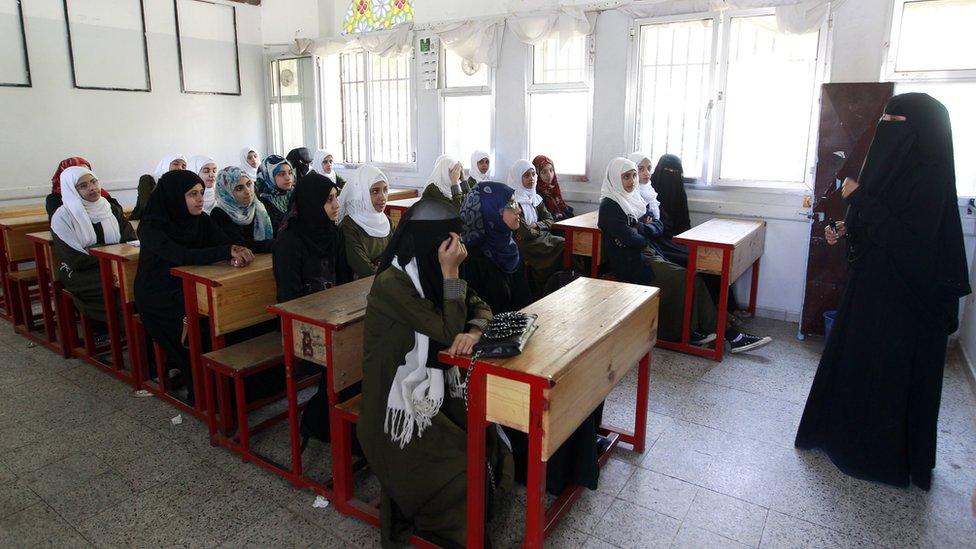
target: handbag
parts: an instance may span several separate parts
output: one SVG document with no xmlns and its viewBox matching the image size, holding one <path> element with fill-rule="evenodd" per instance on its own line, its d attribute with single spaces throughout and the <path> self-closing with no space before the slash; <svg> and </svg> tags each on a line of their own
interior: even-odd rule
<svg viewBox="0 0 976 549">
<path fill-rule="evenodd" d="M 537 315 L 529 314 L 519 311 L 496 314 L 489 322 L 480 340 L 473 348 L 474 354 L 481 357 L 496 358 L 516 356 L 522 352 L 527 342 L 538 327 L 536 323 Z"/>
</svg>

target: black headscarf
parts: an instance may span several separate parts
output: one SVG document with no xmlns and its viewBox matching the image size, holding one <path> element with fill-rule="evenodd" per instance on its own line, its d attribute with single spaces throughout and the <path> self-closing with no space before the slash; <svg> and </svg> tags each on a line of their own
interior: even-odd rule
<svg viewBox="0 0 976 549">
<path fill-rule="evenodd" d="M 683 169 L 680 158 L 674 155 L 666 154 L 659 159 L 651 176 L 651 183 L 657 193 L 662 213 L 662 221 L 669 237 L 691 229 L 687 197 L 684 185 L 683 174 Z"/>
<path fill-rule="evenodd" d="M 296 181 L 309 173 L 312 156 L 310 150 L 306 147 L 294 148 L 287 154 L 286 158 L 295 170 L 296 176 Z"/>
<path fill-rule="evenodd" d="M 203 186 L 203 181 L 196 173 L 186 170 L 174 170 L 166 173 L 160 178 L 146 205 L 141 222 L 160 229 L 176 242 L 187 247 L 197 247 L 204 238 L 203 232 L 211 225 L 202 221 L 208 214 L 191 215 L 186 205 L 185 194 L 196 185 Z"/>
<path fill-rule="evenodd" d="M 303 179 L 302 185 L 296 186 L 293 193 L 291 209 L 283 222 L 281 230 L 290 230 L 300 237 L 310 249 L 319 256 L 325 258 L 332 258 L 336 256 L 338 244 L 338 230 L 336 224 L 325 214 L 324 207 L 333 189 L 337 189 L 336 184 L 330 179 L 313 171 Z"/>
</svg>

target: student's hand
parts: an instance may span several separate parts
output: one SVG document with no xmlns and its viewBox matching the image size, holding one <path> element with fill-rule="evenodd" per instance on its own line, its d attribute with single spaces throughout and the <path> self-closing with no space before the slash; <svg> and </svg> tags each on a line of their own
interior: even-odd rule
<svg viewBox="0 0 976 549">
<path fill-rule="evenodd" d="M 449 173 L 449 176 L 452 183 L 456 183 L 460 181 L 461 176 L 463 169 L 461 164 L 457 163 L 454 167 L 452 167 Z"/>
<path fill-rule="evenodd" d="M 842 187 L 842 197 L 846 199 L 859 188 L 858 182 L 852 178 L 849 177 L 844 180 Z"/>
<path fill-rule="evenodd" d="M 233 245 L 231 249 L 232 258 L 230 263 L 236 267 L 243 267 L 248 265 L 254 260 L 254 255 L 252 251 L 245 247 L 241 246 Z"/>
<path fill-rule="evenodd" d="M 837 230 L 834 230 L 829 224 L 825 228 L 825 235 L 828 245 L 835 245 L 839 240 L 841 238 L 847 234 L 847 230 L 845 222 L 841 221 L 836 223 Z"/>
<path fill-rule="evenodd" d="M 464 244 L 459 234 L 451 232 L 450 237 L 441 244 L 438 250 L 438 259 L 442 270 L 442 274 L 445 279 L 454 279 L 458 278 L 459 266 L 467 256 L 467 252 Z"/>
<path fill-rule="evenodd" d="M 468 333 L 461 333 L 456 336 L 451 346 L 447 352 L 452 355 L 469 355 L 473 353 L 473 346 L 479 342 L 482 333 L 480 329 L 472 328 Z"/>
</svg>

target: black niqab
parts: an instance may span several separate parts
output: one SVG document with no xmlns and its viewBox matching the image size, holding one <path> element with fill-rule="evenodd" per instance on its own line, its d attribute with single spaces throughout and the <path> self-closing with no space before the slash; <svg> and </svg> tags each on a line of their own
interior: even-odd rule
<svg viewBox="0 0 976 549">
<path fill-rule="evenodd" d="M 158 182 L 146 205 L 141 222 L 160 229 L 179 244 L 194 248 L 202 239 L 202 232 L 212 225 L 201 222 L 208 214 L 191 215 L 187 207 L 185 194 L 197 185 L 203 186 L 203 182 L 196 173 L 186 170 L 172 170 L 163 175 Z"/>
<path fill-rule="evenodd" d="M 670 237 L 691 229 L 687 197 L 684 185 L 683 174 L 683 168 L 679 157 L 669 154 L 665 154 L 659 159 L 651 176 L 651 183 L 658 195 L 662 213 L 662 222 L 665 227 L 665 234 Z"/>
</svg>

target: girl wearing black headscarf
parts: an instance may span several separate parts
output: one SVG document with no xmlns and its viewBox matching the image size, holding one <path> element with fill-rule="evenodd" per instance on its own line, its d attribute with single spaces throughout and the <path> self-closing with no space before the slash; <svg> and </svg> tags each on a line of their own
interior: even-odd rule
<svg viewBox="0 0 976 549">
<path fill-rule="evenodd" d="M 253 261 L 253 254 L 246 248 L 233 245 L 203 210 L 203 182 L 196 173 L 185 170 L 174 170 L 162 175 L 155 189 L 148 199 L 141 223 L 137 230 L 141 249 L 134 287 L 136 305 L 141 319 L 150 337 L 165 351 L 169 367 L 182 371 L 184 383 L 189 387 L 188 398 L 191 403 L 194 397 L 190 380 L 189 356 L 183 341 L 186 320 L 181 280 L 170 273 L 171 268 L 186 265 L 203 265 L 230 259 L 235 266 L 243 266 Z"/>
<path fill-rule="evenodd" d="M 691 228 L 687 197 L 684 185 L 683 174 L 683 169 L 680 158 L 671 154 L 665 154 L 659 160 L 651 176 L 651 183 L 657 194 L 657 198 L 660 203 L 661 219 L 664 225 L 664 236 L 669 238 L 688 230 Z"/>
<path fill-rule="evenodd" d="M 886 107 L 858 180 L 846 179 L 842 193 L 849 205 L 847 217 L 836 232 L 828 226 L 825 234 L 830 245 L 846 235 L 850 262 L 849 278 L 809 396 L 795 442 L 798 448 L 822 448 L 839 469 L 852 476 L 899 486 L 911 483 L 928 490 L 936 457 L 937 424 L 948 335 L 958 329 L 958 300 L 970 292 L 956 190 L 951 129 L 945 106 L 926 94 L 911 93 L 893 97 Z"/>
<path fill-rule="evenodd" d="M 301 182 L 302 178 L 310 171 L 310 164 L 313 159 L 311 151 L 306 147 L 299 147 L 291 150 L 286 156 L 286 160 L 290 163 L 294 170 L 296 183 Z"/>
</svg>

